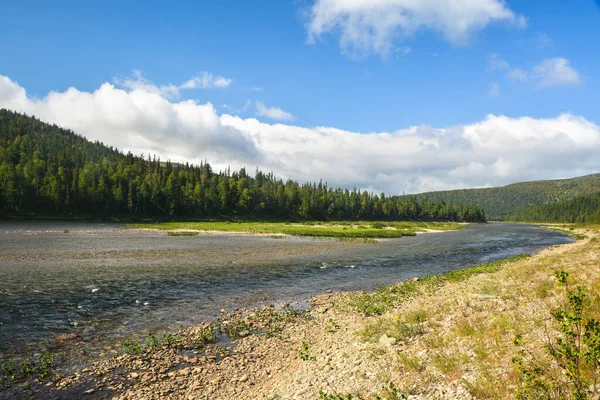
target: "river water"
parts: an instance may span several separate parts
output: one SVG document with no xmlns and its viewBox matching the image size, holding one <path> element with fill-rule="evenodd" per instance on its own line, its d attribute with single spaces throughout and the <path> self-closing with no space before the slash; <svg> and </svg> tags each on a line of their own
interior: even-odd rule
<svg viewBox="0 0 600 400">
<path fill-rule="evenodd" d="M 123 225 L 55 222 L 0 223 L 0 358 L 24 351 L 47 350 L 62 334 L 75 333 L 84 341 L 121 341 L 131 335 L 153 329 L 170 329 L 203 321 L 217 314 L 220 309 L 303 300 L 329 289 L 333 291 L 367 289 L 430 273 L 436 274 L 525 253 L 532 253 L 549 246 L 571 242 L 566 235 L 524 225 L 500 224 L 473 225 L 456 232 L 433 233 L 398 239 L 388 239 L 375 243 L 364 243 L 293 237 L 203 235 L 191 237 L 172 237 L 163 232 L 128 230 Z"/>
</svg>

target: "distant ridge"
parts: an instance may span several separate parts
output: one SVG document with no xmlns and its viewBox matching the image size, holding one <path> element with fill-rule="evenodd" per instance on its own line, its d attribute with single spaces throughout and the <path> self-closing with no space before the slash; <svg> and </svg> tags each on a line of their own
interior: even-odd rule
<svg viewBox="0 0 600 400">
<path fill-rule="evenodd" d="M 516 183 L 501 187 L 474 189 L 465 189 L 430 192 L 414 195 L 419 200 L 427 199 L 431 201 L 442 201 L 452 204 L 467 204 L 482 207 L 489 220 L 505 220 L 509 215 L 521 212 L 527 209 L 547 204 L 551 204 L 570 200 L 578 197 L 592 195 L 600 192 L 600 173 L 573 178 L 553 180 L 545 180 Z"/>
</svg>

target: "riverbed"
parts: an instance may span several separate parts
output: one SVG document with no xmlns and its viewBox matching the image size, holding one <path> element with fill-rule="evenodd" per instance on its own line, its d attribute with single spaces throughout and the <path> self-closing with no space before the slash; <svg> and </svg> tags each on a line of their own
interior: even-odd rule
<svg viewBox="0 0 600 400">
<path fill-rule="evenodd" d="M 311 296 L 328 290 L 337 291 L 367 289 L 430 273 L 436 274 L 525 253 L 532 253 L 552 245 L 567 243 L 572 239 L 562 234 L 525 225 L 507 224 L 473 225 L 457 231 L 419 235 L 370 243 L 294 237 L 217 235 L 167 236 L 165 232 L 157 232 L 127 229 L 124 225 L 56 222 L 7 222 L 0 225 L 0 358 L 27 351 L 46 351 L 65 338 L 76 337 L 82 342 L 93 344 L 118 343 L 133 335 L 141 335 L 153 329 L 167 330 L 190 325 L 212 318 L 223 308 L 228 309 L 289 301 L 305 301 Z"/>
</svg>

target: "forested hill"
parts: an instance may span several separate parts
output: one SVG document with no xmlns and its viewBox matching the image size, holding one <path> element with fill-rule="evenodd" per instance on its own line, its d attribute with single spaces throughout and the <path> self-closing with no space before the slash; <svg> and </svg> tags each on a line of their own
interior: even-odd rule
<svg viewBox="0 0 600 400">
<path fill-rule="evenodd" d="M 93 143 L 72 132 L 8 110 L 0 109 L 0 213 L 6 216 L 26 214 L 45 215 L 78 215 L 106 217 L 116 216 L 182 218 L 228 217 L 290 219 L 443 220 L 476 222 L 486 220 L 483 211 L 478 206 L 448 205 L 441 201 L 374 194 L 364 191 L 331 188 L 321 182 L 301 184 L 291 180 L 284 182 L 272 174 L 258 171 L 252 177 L 244 170 L 214 172 L 209 163 L 197 165 L 166 163 L 151 157 L 139 157 L 121 152 L 98 142 Z"/>
<path fill-rule="evenodd" d="M 431 192 L 416 195 L 417 199 L 422 200 L 426 199 L 433 202 L 444 201 L 453 204 L 463 204 L 476 205 L 482 207 L 488 219 L 493 220 L 504 220 L 507 216 L 529 208 L 545 204 L 550 204 L 572 199 L 576 197 L 590 195 L 600 192 L 600 173 L 581 177 L 569 179 L 537 181 L 518 183 L 496 188 L 471 189 Z"/>
<path fill-rule="evenodd" d="M 576 197 L 572 199 L 562 201 L 555 203 L 546 204 L 520 211 L 514 214 L 507 216 L 506 220 L 514 221 L 537 222 L 583 223 L 600 223 L 600 192 L 596 194 Z"/>
</svg>

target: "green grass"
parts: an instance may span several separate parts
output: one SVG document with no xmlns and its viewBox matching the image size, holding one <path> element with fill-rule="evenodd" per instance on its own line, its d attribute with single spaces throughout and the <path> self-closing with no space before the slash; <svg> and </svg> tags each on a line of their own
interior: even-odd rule
<svg viewBox="0 0 600 400">
<path fill-rule="evenodd" d="M 465 280 L 474 275 L 485 273 L 495 272 L 501 269 L 504 265 L 531 257 L 531 254 L 523 254 L 491 263 L 476 266 L 468 268 L 450 271 L 440 275 L 426 275 L 416 280 L 410 280 L 390 286 L 384 286 L 379 288 L 373 292 L 361 292 L 351 297 L 347 303 L 350 308 L 366 316 L 381 315 L 388 311 L 394 306 L 399 304 L 413 297 L 423 289 L 430 292 L 434 291 L 447 282 L 457 282 Z"/>
<path fill-rule="evenodd" d="M 346 238 L 397 238 L 405 236 L 414 236 L 418 232 L 430 229 L 437 230 L 456 230 L 466 226 L 462 224 L 445 222 L 368 222 L 363 221 L 351 222 L 346 221 L 328 222 L 241 222 L 217 221 L 215 222 L 169 222 L 154 224 L 134 224 L 129 226 L 135 229 L 155 229 L 168 231 L 168 235 L 176 236 L 186 236 L 196 234 L 200 231 L 214 231 L 251 233 L 275 235 Z M 186 230 L 198 232 L 174 232 L 178 230 Z"/>
<path fill-rule="evenodd" d="M 200 232 L 188 231 L 168 231 L 167 234 L 169 236 L 197 236 L 199 233 Z"/>
</svg>

